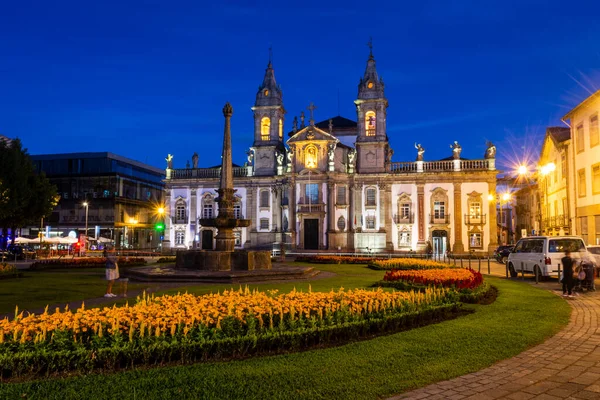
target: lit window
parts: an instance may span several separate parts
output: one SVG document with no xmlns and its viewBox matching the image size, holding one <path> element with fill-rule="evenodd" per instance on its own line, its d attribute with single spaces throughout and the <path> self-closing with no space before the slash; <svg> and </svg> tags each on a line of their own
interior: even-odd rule
<svg viewBox="0 0 600 400">
<path fill-rule="evenodd" d="M 566 179 L 567 175 L 566 174 L 566 166 L 567 168 L 566 159 L 566 155 L 564 151 L 561 154 L 561 177 L 562 179 Z"/>
<path fill-rule="evenodd" d="M 482 246 L 482 234 L 477 232 L 473 233 L 470 233 L 469 245 L 473 248 L 481 248 Z"/>
<path fill-rule="evenodd" d="M 375 136 L 376 134 L 376 116 L 375 112 L 371 111 L 368 111 L 365 115 L 365 124 L 366 136 Z"/>
<path fill-rule="evenodd" d="M 410 203 L 401 203 L 400 208 L 400 217 L 403 219 L 409 219 L 410 217 Z"/>
<path fill-rule="evenodd" d="M 585 151 L 584 150 L 584 133 L 583 124 L 581 124 L 577 126 L 576 131 L 576 143 L 577 153 Z"/>
<path fill-rule="evenodd" d="M 376 189 L 374 188 L 370 188 L 366 189 L 366 206 L 376 206 Z"/>
<path fill-rule="evenodd" d="M 481 203 L 479 202 L 471 202 L 469 206 L 469 214 L 471 218 L 476 219 L 482 218 L 481 217 Z"/>
<path fill-rule="evenodd" d="M 434 219 L 441 219 L 445 218 L 445 202 L 441 201 L 435 201 L 434 204 Z"/>
<path fill-rule="evenodd" d="M 319 199 L 318 192 L 318 184 L 314 183 L 312 184 L 307 184 L 305 185 L 305 189 L 306 203 L 308 203 L 313 204 L 318 203 Z"/>
<path fill-rule="evenodd" d="M 262 208 L 269 208 L 269 191 L 267 190 L 261 190 L 260 193 L 260 203 L 259 207 Z"/>
<path fill-rule="evenodd" d="M 590 147 L 597 146 L 600 142 L 600 134 L 598 120 L 598 115 L 596 114 L 590 118 L 590 123 L 589 127 L 590 135 Z"/>
<path fill-rule="evenodd" d="M 280 117 L 279 122 L 279 139 L 282 140 L 283 138 L 283 121 Z"/>
<path fill-rule="evenodd" d="M 270 119 L 267 117 L 263 117 L 261 120 L 261 140 L 263 140 L 268 141 L 270 137 Z"/>
<path fill-rule="evenodd" d="M 260 221 L 260 230 L 268 230 L 269 228 L 269 219 L 267 218 L 261 218 Z"/>
</svg>

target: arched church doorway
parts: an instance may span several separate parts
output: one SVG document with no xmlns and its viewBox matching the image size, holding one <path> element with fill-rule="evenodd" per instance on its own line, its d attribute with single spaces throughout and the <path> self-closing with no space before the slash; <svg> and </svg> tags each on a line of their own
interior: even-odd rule
<svg viewBox="0 0 600 400">
<path fill-rule="evenodd" d="M 447 231 L 443 230 L 434 230 L 432 233 L 433 246 L 433 250 L 434 254 L 438 255 L 442 255 L 446 253 L 448 244 L 447 245 L 448 240 L 448 236 Z"/>
</svg>

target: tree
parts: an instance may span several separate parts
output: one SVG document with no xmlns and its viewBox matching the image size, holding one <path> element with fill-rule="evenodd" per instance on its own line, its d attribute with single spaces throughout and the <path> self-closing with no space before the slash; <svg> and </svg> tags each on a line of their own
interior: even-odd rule
<svg viewBox="0 0 600 400">
<path fill-rule="evenodd" d="M 35 224 L 43 218 L 51 214 L 58 201 L 56 187 L 52 185 L 43 173 L 37 174 L 31 159 L 18 138 L 9 142 L 0 141 L 0 224 L 3 239 L 0 247 L 4 247 L 9 227 L 14 233 L 18 227 L 30 224 Z"/>
</svg>

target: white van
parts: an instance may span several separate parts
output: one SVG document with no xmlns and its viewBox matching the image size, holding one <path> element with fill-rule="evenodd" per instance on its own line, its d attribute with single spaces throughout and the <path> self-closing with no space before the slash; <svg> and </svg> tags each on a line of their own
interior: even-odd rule
<svg viewBox="0 0 600 400">
<path fill-rule="evenodd" d="M 515 277 L 522 271 L 535 274 L 537 269 L 540 277 L 547 277 L 551 276 L 558 277 L 558 266 L 564 256 L 566 250 L 570 250 L 572 259 L 580 259 L 587 255 L 586 247 L 582 238 L 575 236 L 534 236 L 520 239 L 515 246 L 514 250 L 509 255 L 507 264 L 511 277 Z"/>
</svg>

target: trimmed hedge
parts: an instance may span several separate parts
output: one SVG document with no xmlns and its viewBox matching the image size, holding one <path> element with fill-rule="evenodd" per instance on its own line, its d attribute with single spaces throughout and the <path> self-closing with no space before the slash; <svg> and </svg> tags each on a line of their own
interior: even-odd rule
<svg viewBox="0 0 600 400">
<path fill-rule="evenodd" d="M 33 270 L 58 269 L 65 268 L 105 268 L 106 264 L 106 259 L 103 257 L 87 257 L 89 258 L 71 259 L 56 259 L 40 260 L 31 264 L 30 269 Z M 147 263 L 145 259 L 140 257 L 119 257 L 117 261 L 119 268 L 123 268 L 146 265 Z"/>
<path fill-rule="evenodd" d="M 295 262 L 303 262 L 321 264 L 367 264 L 375 260 L 383 260 L 388 258 L 359 257 L 348 256 L 322 255 L 317 256 L 300 256 L 296 257 Z"/>
<path fill-rule="evenodd" d="M 200 341 L 187 340 L 167 341 L 160 337 L 149 343 L 129 342 L 124 338 L 110 347 L 87 350 L 78 346 L 71 340 L 70 350 L 55 350 L 41 347 L 18 351 L 6 351 L 0 354 L 0 378 L 21 377 L 32 378 L 57 373 L 75 371 L 82 374 L 98 370 L 114 370 L 133 367 L 137 365 L 155 365 L 176 362 L 184 364 L 197 362 L 245 358 L 251 356 L 284 353 L 341 344 L 370 337 L 381 334 L 402 331 L 454 318 L 469 312 L 461 307 L 458 302 L 427 307 L 418 311 L 386 315 L 372 319 L 349 322 L 330 327 L 268 333 Z"/>
</svg>

